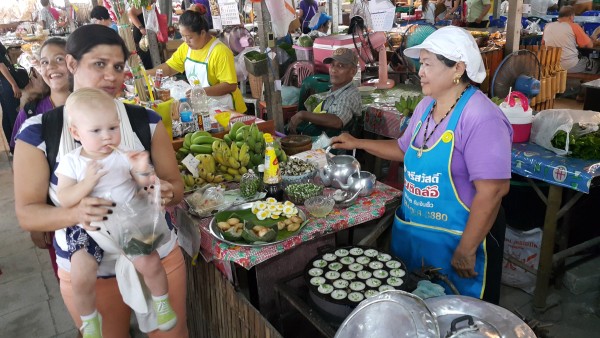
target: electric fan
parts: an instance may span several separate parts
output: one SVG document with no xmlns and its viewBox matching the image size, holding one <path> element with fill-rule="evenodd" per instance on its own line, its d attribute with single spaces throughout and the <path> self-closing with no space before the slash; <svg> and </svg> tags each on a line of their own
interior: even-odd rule
<svg viewBox="0 0 600 338">
<path fill-rule="evenodd" d="M 511 89 L 522 93 L 531 99 L 539 94 L 540 90 L 541 66 L 540 62 L 535 54 L 528 50 L 520 50 L 512 53 L 503 59 L 495 72 L 491 85 L 491 93 L 492 97 L 497 97 L 503 99 L 508 95 Z"/>
<path fill-rule="evenodd" d="M 358 55 L 368 66 L 376 63 L 374 55 L 378 54 L 378 79 L 370 81 L 372 82 L 376 88 L 387 89 L 394 87 L 395 83 L 392 79 L 388 79 L 387 66 L 387 54 L 385 44 L 387 40 L 386 34 L 383 32 L 368 32 L 364 24 L 364 20 L 359 15 L 352 18 L 348 32 L 352 35 L 354 44 Z"/>
<path fill-rule="evenodd" d="M 436 30 L 436 27 L 426 24 L 422 25 L 416 24 L 405 27 L 401 34 L 401 40 L 399 47 L 395 49 L 390 61 L 391 67 L 399 72 L 404 72 L 409 80 L 409 81 L 416 80 L 417 84 L 419 80 L 418 73 L 420 66 L 419 60 L 410 58 L 404 55 L 404 49 L 421 44 L 426 38 Z"/>
<path fill-rule="evenodd" d="M 252 35 L 246 28 L 238 26 L 231 26 L 224 29 L 219 39 L 232 50 L 234 55 L 241 53 L 245 48 L 254 46 L 254 39 Z"/>
</svg>

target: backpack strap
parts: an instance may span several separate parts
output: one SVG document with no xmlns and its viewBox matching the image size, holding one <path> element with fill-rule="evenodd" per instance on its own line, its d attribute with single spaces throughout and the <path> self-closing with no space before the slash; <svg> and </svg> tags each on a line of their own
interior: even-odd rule
<svg viewBox="0 0 600 338">
<path fill-rule="evenodd" d="M 152 139 L 149 123 L 148 113 L 146 108 L 139 106 L 135 105 L 125 104 L 125 108 L 131 125 L 133 130 L 136 134 L 143 146 L 146 151 L 150 152 L 151 146 L 151 137 Z"/>
<path fill-rule="evenodd" d="M 34 100 L 29 102 L 28 102 L 24 105 L 23 109 L 27 117 L 28 118 L 29 118 L 36 115 L 36 112 L 38 104 L 40 100 Z"/>
<path fill-rule="evenodd" d="M 52 172 L 56 165 L 56 159 L 58 154 L 63 126 L 63 106 L 53 109 L 42 115 L 42 139 L 44 140 L 46 147 L 46 155 L 50 172 Z"/>
</svg>

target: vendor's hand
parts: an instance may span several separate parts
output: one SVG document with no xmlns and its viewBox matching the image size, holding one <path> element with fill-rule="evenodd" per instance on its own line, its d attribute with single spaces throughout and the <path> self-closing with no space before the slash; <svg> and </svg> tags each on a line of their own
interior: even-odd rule
<svg viewBox="0 0 600 338">
<path fill-rule="evenodd" d="M 359 140 L 355 138 L 348 133 L 343 133 L 338 136 L 332 138 L 331 140 L 331 144 L 333 149 L 341 149 L 348 150 L 357 149 L 358 147 Z"/>
<path fill-rule="evenodd" d="M 288 124 L 288 129 L 290 134 L 297 134 L 297 128 L 300 123 L 303 122 L 305 112 L 306 113 L 308 112 L 304 111 L 300 111 L 291 117 L 291 118 Z"/>
<path fill-rule="evenodd" d="M 53 244 L 52 243 L 50 237 L 50 233 L 46 232 L 31 231 L 30 234 L 31 239 L 36 246 L 37 247 L 41 249 L 47 249 L 49 245 Z"/>
<path fill-rule="evenodd" d="M 472 253 L 466 252 L 462 249 L 459 246 L 455 251 L 451 261 L 451 264 L 458 275 L 463 278 L 472 278 L 477 276 L 479 274 L 474 271 L 476 259 L 476 252 Z"/>
<path fill-rule="evenodd" d="M 12 89 L 14 93 L 14 97 L 18 99 L 21 98 L 22 94 L 22 93 L 21 89 L 18 86 L 14 85 L 16 86 L 12 86 Z"/>
<path fill-rule="evenodd" d="M 112 207 L 117 205 L 111 201 L 104 199 L 92 197 L 85 197 L 74 209 L 77 221 L 85 230 L 92 231 L 100 230 L 96 227 L 90 226 L 91 222 L 99 222 L 108 219 L 108 215 L 112 213 Z"/>
</svg>

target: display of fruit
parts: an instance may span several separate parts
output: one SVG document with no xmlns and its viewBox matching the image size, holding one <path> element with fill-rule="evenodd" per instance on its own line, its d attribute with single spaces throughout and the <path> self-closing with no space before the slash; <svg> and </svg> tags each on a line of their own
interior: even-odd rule
<svg viewBox="0 0 600 338">
<path fill-rule="evenodd" d="M 201 154 L 212 154 L 212 143 L 218 139 L 213 137 L 209 132 L 203 131 L 198 131 L 193 133 L 189 133 L 184 136 L 184 141 L 181 148 L 176 152 L 176 156 L 178 161 L 182 160 L 190 153 L 194 155 Z"/>
<path fill-rule="evenodd" d="M 247 144 L 242 144 L 240 148 L 236 143 L 232 142 L 230 147 L 227 145 L 226 141 L 218 139 L 218 140 L 212 143 L 212 156 L 216 162 L 217 166 L 217 173 L 222 174 L 225 179 L 231 181 L 240 182 L 242 175 L 246 173 L 248 164 L 250 161 L 250 156 L 248 152 L 249 149 Z"/>
<path fill-rule="evenodd" d="M 405 116 L 409 117 L 412 116 L 414 110 L 419 102 L 423 99 L 423 95 L 420 95 L 416 96 L 407 96 L 409 97 L 401 96 L 400 101 L 396 101 L 395 106 L 395 107 L 399 112 Z"/>
</svg>

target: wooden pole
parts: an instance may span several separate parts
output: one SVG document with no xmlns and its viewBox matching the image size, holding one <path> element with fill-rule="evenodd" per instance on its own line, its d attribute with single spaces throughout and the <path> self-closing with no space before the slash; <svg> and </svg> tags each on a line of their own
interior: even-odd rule
<svg viewBox="0 0 600 338">
<path fill-rule="evenodd" d="M 271 16 L 265 3 L 260 1 L 260 11 L 257 11 L 256 16 L 261 52 L 264 52 L 269 46 L 273 52 L 268 53 L 270 65 L 268 73 L 263 79 L 266 107 L 267 105 L 267 113 L 270 119 L 274 120 L 276 130 L 280 132 L 284 131 L 283 114 L 281 103 L 281 86 L 276 87 L 276 82 L 280 84 L 279 75 L 279 68 L 275 45 L 275 40 L 271 25 Z M 272 54 L 276 57 L 271 58 Z"/>
<path fill-rule="evenodd" d="M 341 10 L 340 3 L 342 1 L 330 1 L 329 4 L 329 11 L 332 18 L 330 27 L 331 25 L 332 34 L 336 34 L 339 33 L 340 15 Z"/>
<path fill-rule="evenodd" d="M 507 55 L 519 49 L 520 40 L 521 24 L 523 0 L 509 0 L 509 8 L 507 26 L 506 32 L 507 32 L 506 36 L 505 55 Z"/>
<path fill-rule="evenodd" d="M 170 0 L 158 0 L 158 4 L 161 14 L 163 14 L 167 15 L 167 24 L 169 27 L 172 23 L 172 1 Z"/>
</svg>

